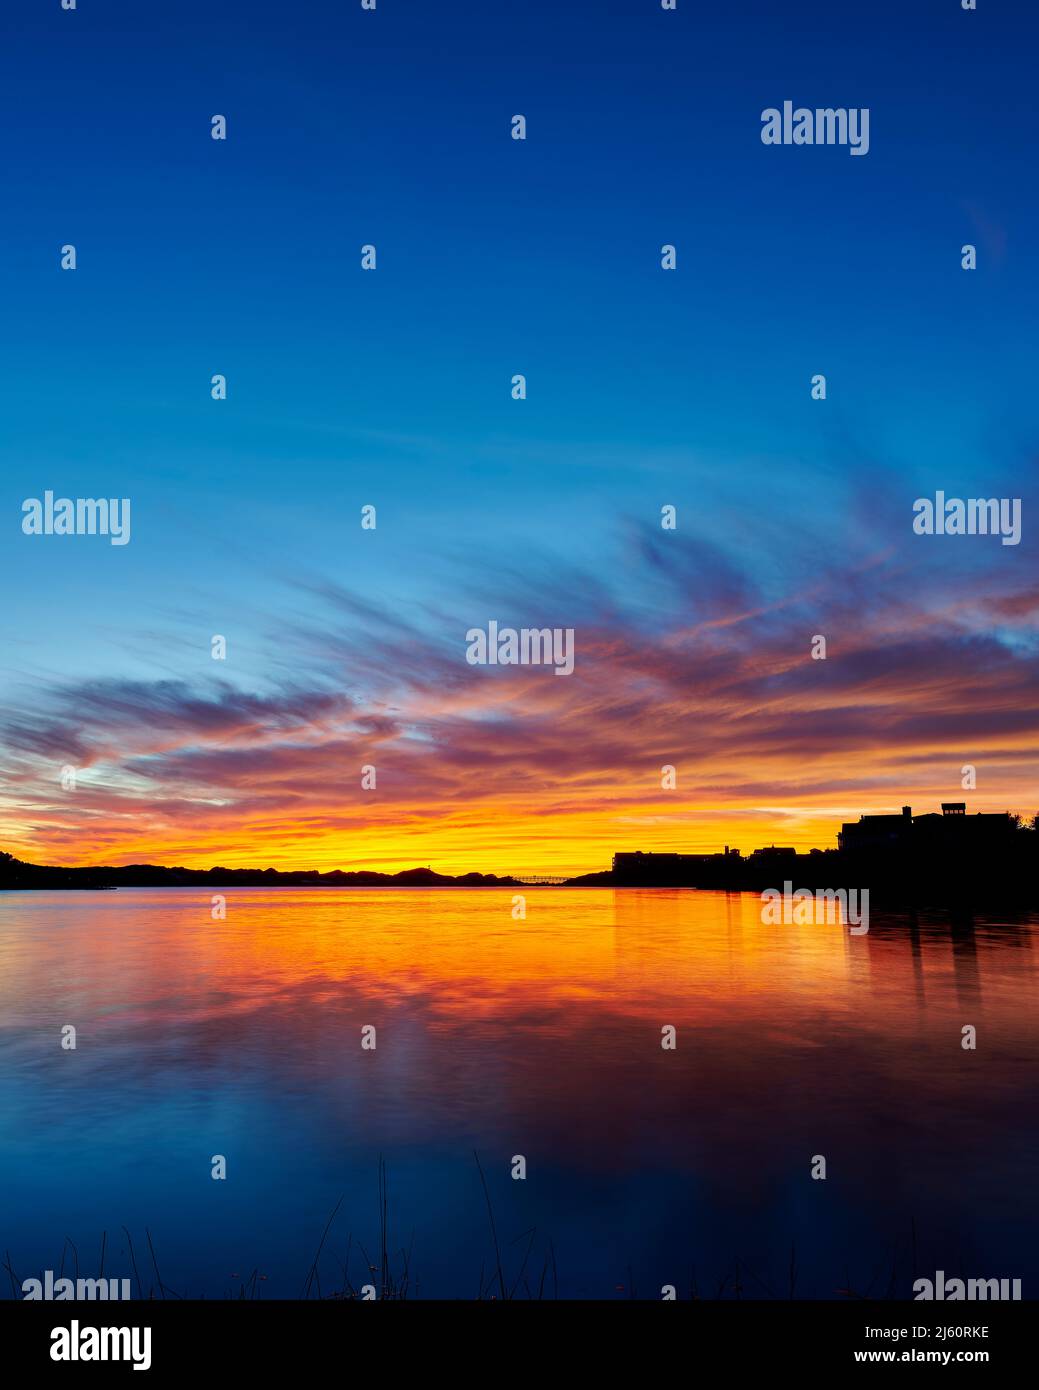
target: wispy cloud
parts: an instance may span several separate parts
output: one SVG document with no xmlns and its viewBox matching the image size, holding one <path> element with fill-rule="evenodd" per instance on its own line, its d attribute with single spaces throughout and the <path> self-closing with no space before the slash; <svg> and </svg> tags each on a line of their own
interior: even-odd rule
<svg viewBox="0 0 1039 1390">
<path fill-rule="evenodd" d="M 736 546 L 636 526 L 618 539 L 614 556 L 593 574 L 546 555 L 521 567 L 488 564 L 452 599 L 403 612 L 317 578 L 285 594 L 293 619 L 278 630 L 279 652 L 295 671 L 261 691 L 241 689 L 230 679 L 54 683 L 0 716 L 8 823 L 20 848 L 68 862 L 115 856 L 161 860 L 343 864 L 437 862 L 444 867 L 530 867 L 531 860 L 593 868 L 615 847 L 709 847 L 766 840 L 768 825 L 803 844 L 832 841 L 835 797 L 852 809 L 934 799 L 957 790 L 962 762 L 979 765 L 978 806 L 1031 810 L 1039 741 L 1036 591 L 1007 566 L 975 567 L 960 585 L 863 544 L 857 564 L 825 563 L 809 551 L 778 575 L 742 562 Z M 575 627 L 578 662 L 567 680 L 538 667 L 472 668 L 464 662 L 464 632 L 491 616 L 518 624 Z M 81 769 L 74 793 L 56 785 L 64 763 Z M 660 768 L 677 767 L 678 789 L 661 791 Z M 814 634 L 827 635 L 827 660 L 810 659 Z M 361 765 L 377 767 L 377 790 L 361 789 Z"/>
</svg>

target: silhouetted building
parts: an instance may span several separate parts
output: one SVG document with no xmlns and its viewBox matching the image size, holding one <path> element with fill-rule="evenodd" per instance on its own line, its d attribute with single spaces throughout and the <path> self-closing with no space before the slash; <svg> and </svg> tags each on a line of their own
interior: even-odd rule
<svg viewBox="0 0 1039 1390">
<path fill-rule="evenodd" d="M 914 843 L 918 846 L 948 844 L 958 844 L 973 846 L 1001 841 L 1014 834 L 1017 828 L 1016 818 L 1008 813 L 977 813 L 967 816 L 964 803 L 943 803 L 941 815 L 930 813 L 914 818 Z"/>
<path fill-rule="evenodd" d="M 913 823 L 911 807 L 903 806 L 900 814 L 862 815 L 857 823 L 844 823 L 838 835 L 838 848 L 843 851 L 864 850 L 872 851 L 907 846 Z"/>
<path fill-rule="evenodd" d="M 885 850 L 908 850 L 928 852 L 952 845 L 967 847 L 991 843 L 1013 833 L 1017 827 L 1016 819 L 1009 813 L 977 813 L 967 816 L 965 802 L 941 803 L 941 814 L 927 813 L 914 817 L 910 806 L 904 806 L 900 815 L 862 815 L 858 822 L 844 824 L 838 836 L 839 850 L 847 852 L 875 852 Z"/>
<path fill-rule="evenodd" d="M 719 857 L 715 855 L 680 854 L 673 852 L 648 852 L 636 851 L 615 853 L 612 862 L 613 871 L 635 876 L 650 873 L 664 873 L 670 875 L 679 873 L 684 869 L 698 867 Z"/>
<path fill-rule="evenodd" d="M 617 886 L 676 886 L 757 891 L 795 877 L 803 888 L 838 883 L 851 876 L 859 886 L 883 893 L 893 901 L 975 903 L 982 901 L 1031 901 L 1039 896 L 1039 822 L 1033 830 L 1020 830 L 1018 818 L 1010 813 L 967 813 L 966 802 L 941 803 L 941 812 L 914 816 L 910 806 L 902 806 L 900 814 L 862 815 L 856 823 L 844 823 L 838 836 L 838 848 L 799 854 L 793 847 L 772 845 L 758 848 L 745 857 L 727 845 L 723 854 L 697 854 L 630 852 L 614 854 L 612 873 L 602 876 Z"/>
</svg>

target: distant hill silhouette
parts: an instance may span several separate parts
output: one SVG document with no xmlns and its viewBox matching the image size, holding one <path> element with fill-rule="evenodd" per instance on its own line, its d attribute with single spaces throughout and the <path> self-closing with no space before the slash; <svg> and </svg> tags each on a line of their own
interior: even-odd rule
<svg viewBox="0 0 1039 1390">
<path fill-rule="evenodd" d="M 504 887 L 521 886 L 515 878 L 474 872 L 458 876 L 440 874 L 427 868 L 416 868 L 389 874 L 376 871 L 280 871 L 273 869 L 233 869 L 218 867 L 202 870 L 145 864 L 110 867 L 67 868 L 26 863 L 0 851 L 0 889 L 110 889 L 122 887 L 181 886 L 225 887 L 280 886 L 311 887 L 363 887 L 376 886 L 399 887 Z"/>
</svg>

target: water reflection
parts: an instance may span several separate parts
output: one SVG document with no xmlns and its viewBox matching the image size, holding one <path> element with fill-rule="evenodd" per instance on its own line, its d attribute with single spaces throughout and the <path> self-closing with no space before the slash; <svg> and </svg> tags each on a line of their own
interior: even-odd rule
<svg viewBox="0 0 1039 1390">
<path fill-rule="evenodd" d="M 799 1294 L 833 1297 L 850 1275 L 864 1288 L 880 1266 L 907 1276 L 905 1234 L 916 1220 L 921 1260 L 1026 1278 L 1035 1268 L 1035 919 L 873 913 L 865 937 L 834 926 L 763 926 L 756 896 L 671 890 L 528 890 L 526 921 L 512 919 L 512 891 L 244 890 L 227 894 L 227 920 L 213 921 L 209 894 L 170 889 L 99 894 L 5 894 L 0 909 L 0 1239 L 26 1268 L 48 1266 L 68 1233 L 90 1247 L 103 1230 L 150 1228 L 162 1248 L 165 1279 L 187 1292 L 218 1294 L 240 1264 L 266 1266 L 268 1293 L 295 1296 L 327 1214 L 343 1195 L 343 1236 L 373 1225 L 378 1155 L 386 1155 L 395 1221 L 413 1240 L 423 1293 L 471 1297 L 487 1252 L 486 1214 L 471 1151 L 479 1150 L 502 1229 L 553 1243 L 561 1294 L 612 1296 L 628 1265 L 644 1289 L 687 1281 L 692 1264 L 716 1280 L 737 1256 L 782 1289 L 792 1241 L 799 1248 Z M 210 1180 L 212 1155 L 227 1155 L 228 1182 Z M 64 1023 L 78 1028 L 76 1052 L 59 1048 Z M 827 1156 L 827 1181 L 810 1180 L 811 1159 Z M 965 1023 L 978 1030 L 976 1051 L 960 1046 Z M 363 1026 L 376 1027 L 376 1051 L 361 1049 Z M 517 1154 L 527 1158 L 526 1181 L 509 1177 Z M 676 1029 L 675 1050 L 660 1047 L 663 1027 Z"/>
</svg>

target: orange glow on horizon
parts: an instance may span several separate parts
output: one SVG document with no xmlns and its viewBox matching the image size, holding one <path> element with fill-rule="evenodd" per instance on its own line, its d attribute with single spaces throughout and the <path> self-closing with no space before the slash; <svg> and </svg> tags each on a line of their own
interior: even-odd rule
<svg viewBox="0 0 1039 1390">
<path fill-rule="evenodd" d="M 699 809 L 670 801 L 536 816 L 524 807 L 511 814 L 494 806 L 424 814 L 420 808 L 398 809 L 375 823 L 361 821 L 347 829 L 309 823 L 322 818 L 310 813 L 303 825 L 239 822 L 225 836 L 209 825 L 192 830 L 174 826 L 166 833 L 107 826 L 104 845 L 84 843 L 82 830 L 69 831 L 70 842 L 59 855 L 51 845 L 5 839 L 5 847 L 19 859 L 66 866 L 148 864 L 204 869 L 214 867 L 295 870 L 374 870 L 390 873 L 427 865 L 439 873 L 578 874 L 609 869 L 614 852 L 635 850 L 688 853 L 720 853 L 726 845 L 746 853 L 773 843 L 802 851 L 836 848 L 839 826 L 865 813 L 890 813 L 900 809 L 889 801 L 861 802 L 843 808 Z M 909 799 L 917 812 L 937 811 L 939 799 L 953 799 L 953 792 L 944 787 Z M 968 797 L 968 810 L 1003 811 L 1011 808 L 1004 801 Z"/>
</svg>

